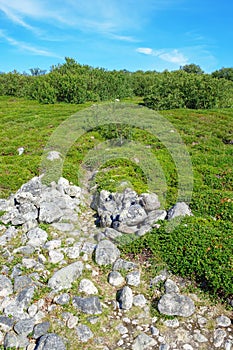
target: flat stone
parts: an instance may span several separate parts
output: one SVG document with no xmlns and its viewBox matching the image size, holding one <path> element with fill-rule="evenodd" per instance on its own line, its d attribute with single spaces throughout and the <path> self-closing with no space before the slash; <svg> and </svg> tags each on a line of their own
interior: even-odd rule
<svg viewBox="0 0 233 350">
<path fill-rule="evenodd" d="M 113 270 L 115 271 L 124 270 L 129 271 L 139 267 L 134 263 L 120 258 L 118 259 L 117 259 L 113 265 Z"/>
<path fill-rule="evenodd" d="M 189 297 L 177 294 L 172 293 L 170 294 L 166 293 L 168 294 L 163 295 L 161 299 L 159 300 L 158 307 L 159 312 L 166 315 L 173 315 L 187 317 L 191 316 L 194 313 L 195 309 L 194 302 Z"/>
<path fill-rule="evenodd" d="M 56 290 L 60 290 L 64 289 L 71 288 L 72 284 L 75 280 L 81 276 L 83 268 L 83 266 L 82 262 L 77 262 L 73 263 L 55 272 L 53 276 L 49 279 L 48 284 L 49 287 Z"/>
<path fill-rule="evenodd" d="M 93 297 L 82 298 L 77 296 L 73 298 L 73 305 L 84 313 L 87 314 L 95 315 L 96 314 L 100 314 L 102 313 L 102 309 L 99 298 L 95 296 Z"/>
<path fill-rule="evenodd" d="M 167 279 L 164 286 L 165 286 L 165 292 L 168 293 L 179 293 L 179 289 L 176 283 L 170 279 Z"/>
<path fill-rule="evenodd" d="M 50 250 L 49 253 L 49 259 L 51 263 L 55 264 L 61 262 L 64 258 L 64 254 L 61 252 L 57 250 Z"/>
<path fill-rule="evenodd" d="M 140 203 L 144 208 L 147 212 L 150 211 L 157 209 L 160 207 L 160 203 L 158 197 L 155 193 L 142 193 L 139 198 L 139 201 Z"/>
<path fill-rule="evenodd" d="M 34 284 L 34 283 L 31 278 L 26 275 L 22 275 L 24 276 L 16 276 L 14 280 L 14 292 L 19 292 L 23 290 L 25 288 L 29 286 Z"/>
</svg>

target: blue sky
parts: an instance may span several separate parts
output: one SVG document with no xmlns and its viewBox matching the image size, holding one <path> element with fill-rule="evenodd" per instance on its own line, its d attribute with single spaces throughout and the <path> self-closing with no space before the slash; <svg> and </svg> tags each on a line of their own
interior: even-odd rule
<svg viewBox="0 0 233 350">
<path fill-rule="evenodd" d="M 0 71 L 5 72 L 15 70 L 29 72 L 30 68 L 38 67 L 49 71 L 50 67 L 64 62 L 64 57 L 74 58 L 78 63 L 109 69 L 126 69 L 131 71 L 142 70 L 155 70 L 159 71 L 177 69 L 182 65 L 193 63 L 200 65 L 205 72 L 210 72 L 225 67 L 233 67 L 233 24 L 232 20 L 233 8 L 233 0 L 224 0 L 220 1 L 212 0 L 0 0 Z"/>
</svg>

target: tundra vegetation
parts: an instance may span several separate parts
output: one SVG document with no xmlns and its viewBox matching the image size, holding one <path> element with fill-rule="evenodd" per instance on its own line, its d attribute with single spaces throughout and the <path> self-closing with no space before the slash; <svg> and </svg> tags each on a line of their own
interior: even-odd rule
<svg viewBox="0 0 233 350">
<path fill-rule="evenodd" d="M 158 111 L 172 123 L 181 136 L 192 159 L 194 178 L 194 187 L 190 206 L 194 215 L 186 218 L 170 232 L 166 232 L 163 223 L 159 228 L 128 244 L 119 243 L 122 253 L 135 258 L 143 256 L 149 260 L 148 274 L 153 274 L 156 270 L 166 266 L 175 274 L 190 278 L 195 283 L 213 296 L 224 300 L 232 298 L 233 242 L 232 236 L 233 228 L 233 165 L 232 159 L 233 151 L 233 68 L 224 68 L 207 75 L 196 65 L 187 65 L 174 72 L 139 71 L 135 72 L 124 71 L 111 71 L 79 64 L 71 58 L 67 58 L 63 65 L 53 66 L 48 74 L 39 68 L 31 69 L 31 75 L 14 72 L 0 74 L 0 109 L 1 131 L 0 170 L 0 197 L 7 197 L 24 183 L 40 173 L 41 158 L 45 145 L 53 131 L 72 114 L 95 103 L 119 99 L 127 103 L 141 104 Z M 88 151 L 106 139 L 127 137 L 148 146 L 160 163 L 166 178 L 168 190 L 166 204 L 167 208 L 176 202 L 177 192 L 177 179 L 176 168 L 170 154 L 157 138 L 140 129 L 117 125 L 101 126 L 87 133 L 75 142 L 66 157 L 63 170 L 63 176 L 78 185 L 78 169 Z M 145 192 L 147 188 L 146 178 L 139 166 L 133 159 L 119 159 L 108 161 L 99 171 L 94 180 L 97 190 L 105 189 L 116 191 L 120 182 L 129 182 L 138 193 Z M 19 147 L 24 147 L 24 153 L 20 156 L 17 151 Z"/>
</svg>

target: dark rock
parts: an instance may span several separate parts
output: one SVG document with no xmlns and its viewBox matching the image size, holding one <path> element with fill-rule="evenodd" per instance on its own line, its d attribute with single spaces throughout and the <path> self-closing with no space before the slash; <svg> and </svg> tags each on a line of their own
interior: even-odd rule
<svg viewBox="0 0 233 350">
<path fill-rule="evenodd" d="M 66 347 L 61 337 L 54 333 L 48 333 L 50 334 L 43 335 L 43 336 L 39 338 L 38 342 L 35 348 L 35 350 L 66 350 Z"/>
<path fill-rule="evenodd" d="M 76 296 L 76 297 L 73 298 L 73 305 L 84 313 L 87 314 L 95 315 L 96 314 L 100 314 L 102 313 L 102 309 L 99 298 L 95 296 L 93 297 L 84 298 Z"/>
</svg>

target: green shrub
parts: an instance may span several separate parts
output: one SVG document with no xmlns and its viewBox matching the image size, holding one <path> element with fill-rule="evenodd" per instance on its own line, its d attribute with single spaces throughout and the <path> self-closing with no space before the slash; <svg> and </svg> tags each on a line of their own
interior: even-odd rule
<svg viewBox="0 0 233 350">
<path fill-rule="evenodd" d="M 130 244 L 122 247 L 123 253 L 134 252 L 135 255 L 140 253 L 144 249 L 148 249 L 153 253 L 155 262 L 159 260 L 158 257 L 164 261 L 172 273 L 185 277 L 190 278 L 198 283 L 198 285 L 211 294 L 223 298 L 230 297 L 233 293 L 233 287 L 232 283 L 233 273 L 233 223 L 224 221 L 215 221 L 212 219 L 208 219 L 192 217 L 187 217 L 182 220 L 181 224 L 175 226 L 171 232 L 168 232 L 166 223 L 163 223 L 160 228 L 149 233 L 139 240 L 134 241 Z"/>
</svg>

